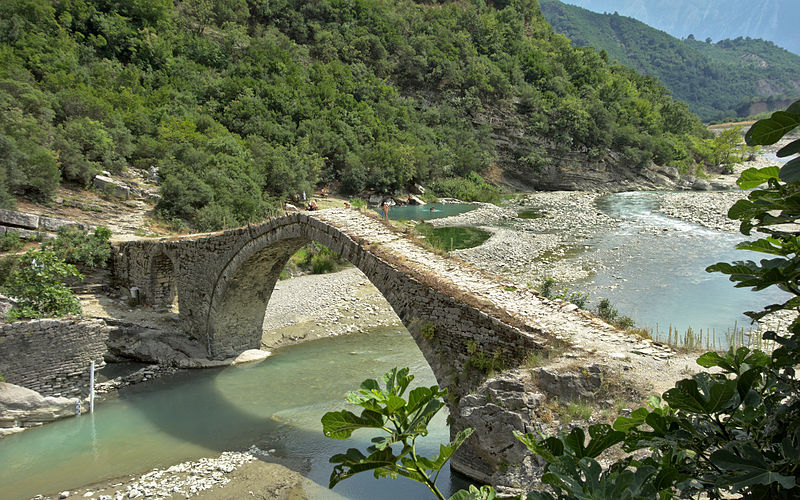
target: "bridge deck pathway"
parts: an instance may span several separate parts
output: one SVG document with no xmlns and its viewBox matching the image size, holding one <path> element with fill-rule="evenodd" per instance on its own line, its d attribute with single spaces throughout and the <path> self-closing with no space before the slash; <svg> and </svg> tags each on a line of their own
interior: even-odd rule
<svg viewBox="0 0 800 500">
<path fill-rule="evenodd" d="M 617 367 L 629 372 L 638 382 L 651 385 L 651 389 L 660 393 L 672 386 L 674 377 L 662 376 L 669 372 L 697 371 L 692 356 L 677 356 L 673 350 L 656 342 L 623 332 L 569 303 L 561 300 L 549 300 L 528 289 L 518 289 L 502 278 L 474 268 L 456 259 L 442 257 L 428 250 L 382 222 L 353 209 L 330 209 L 312 213 L 312 216 L 337 227 L 354 240 L 374 245 L 421 273 L 448 284 L 461 292 L 491 303 L 527 325 L 571 344 L 561 362 L 570 364 L 598 362 Z M 683 364 L 681 370 L 672 365 L 677 363 Z"/>
</svg>

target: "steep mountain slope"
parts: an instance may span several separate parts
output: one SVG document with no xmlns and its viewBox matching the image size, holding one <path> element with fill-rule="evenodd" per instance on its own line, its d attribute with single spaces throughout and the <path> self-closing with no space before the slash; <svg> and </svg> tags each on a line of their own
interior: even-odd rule
<svg viewBox="0 0 800 500">
<path fill-rule="evenodd" d="M 437 194 L 446 197 L 454 184 L 479 185 L 481 173 L 522 186 L 542 189 L 588 187 L 623 189 L 621 179 L 647 179 L 653 161 L 690 173 L 707 158 L 699 142 L 707 134 L 699 121 L 656 80 L 605 60 L 592 49 L 575 48 L 544 21 L 535 0 L 491 3 L 454 1 L 433 4 L 403 0 L 243 0 L 100 2 L 52 2 L 48 0 L 5 0 L 0 3 L 0 205 L 13 203 L 12 196 L 47 200 L 61 181 L 85 185 L 101 170 L 138 169 L 155 172 L 162 178 L 158 211 L 166 221 L 208 230 L 260 220 L 291 198 L 325 185 L 348 194 L 398 192 L 413 182 L 442 186 Z"/>
<path fill-rule="evenodd" d="M 600 14 L 555 0 L 541 0 L 542 13 L 555 30 L 568 36 L 576 45 L 593 47 L 604 50 L 611 58 L 658 78 L 680 99 L 688 103 L 692 110 L 707 120 L 750 115 L 752 103 L 764 103 L 764 107 L 783 105 L 783 99 L 797 97 L 800 93 L 800 57 L 763 40 L 739 38 L 712 43 L 692 39 L 680 40 L 632 18 L 615 14 Z"/>
<path fill-rule="evenodd" d="M 617 12 L 622 15 L 633 17 L 649 25 L 667 32 L 679 38 L 684 38 L 692 34 L 698 39 L 710 37 L 715 40 L 727 38 L 749 37 L 765 39 L 800 55 L 800 41 L 795 22 L 800 16 L 800 3 L 795 0 L 677 0 L 663 1 L 641 0 L 566 0 L 566 2 L 586 8 L 595 12 Z"/>
</svg>

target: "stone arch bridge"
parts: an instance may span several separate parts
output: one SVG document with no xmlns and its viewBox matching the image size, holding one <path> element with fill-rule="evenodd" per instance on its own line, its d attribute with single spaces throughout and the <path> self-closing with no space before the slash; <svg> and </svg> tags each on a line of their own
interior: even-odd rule
<svg viewBox="0 0 800 500">
<path fill-rule="evenodd" d="M 273 288 L 289 257 L 311 240 L 324 244 L 359 268 L 387 300 L 415 340 L 441 386 L 449 389 L 450 435 L 470 426 L 476 431 L 451 459 L 451 467 L 479 481 L 516 487 L 521 469 L 535 467 L 526 448 L 514 438 L 511 431 L 534 432 L 539 396 L 514 380 L 514 372 L 489 378 L 486 368 L 518 368 L 534 351 L 571 346 L 567 363 L 575 364 L 579 355 L 588 364 L 601 358 L 604 363 L 648 358 L 655 345 L 641 343 L 566 302 L 545 300 L 526 287 L 516 287 L 454 259 L 438 256 L 371 215 L 348 209 L 332 209 L 309 213 L 295 213 L 239 229 L 172 239 L 142 240 L 115 243 L 114 274 L 119 286 L 138 289 L 144 303 L 178 305 L 181 326 L 188 333 L 203 340 L 211 358 L 223 358 L 260 345 L 265 313 Z M 577 379 L 583 380 L 589 372 L 584 370 Z M 560 384 L 539 379 L 538 383 Z"/>
<path fill-rule="evenodd" d="M 485 291 L 503 289 L 500 284 L 454 260 L 438 256 L 372 217 L 353 209 L 331 209 L 310 213 L 295 213 L 238 229 L 178 238 L 146 239 L 115 243 L 114 274 L 117 285 L 138 289 L 141 301 L 156 305 L 171 305 L 177 302 L 181 326 L 186 332 L 204 341 L 210 358 L 225 358 L 246 350 L 260 347 L 265 311 L 273 289 L 288 259 L 300 248 L 311 241 L 322 243 L 359 268 L 383 295 L 414 338 L 441 385 L 460 395 L 469 390 L 462 375 L 469 366 L 517 367 L 533 351 L 542 348 L 546 340 L 542 332 L 493 304 Z"/>
</svg>

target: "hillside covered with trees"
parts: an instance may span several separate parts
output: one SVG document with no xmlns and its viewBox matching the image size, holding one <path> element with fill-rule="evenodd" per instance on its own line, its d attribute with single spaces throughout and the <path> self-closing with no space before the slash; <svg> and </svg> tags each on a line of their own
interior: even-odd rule
<svg viewBox="0 0 800 500">
<path fill-rule="evenodd" d="M 668 1 L 640 0 L 566 0 L 566 3 L 577 5 L 595 12 L 618 12 L 623 15 L 635 18 L 651 26 L 680 38 L 686 38 L 693 33 L 698 40 L 710 37 L 715 40 L 748 37 L 768 40 L 796 54 L 800 54 L 800 42 L 794 21 L 800 16 L 800 3 L 795 0 L 674 0 Z"/>
<path fill-rule="evenodd" d="M 83 1 L 5 0 L 0 5 L 0 205 L 13 205 L 15 196 L 47 201 L 61 181 L 85 186 L 99 170 L 157 169 L 162 179 L 158 212 L 167 220 L 182 220 L 203 231 L 260 220 L 286 200 L 325 184 L 346 194 L 399 191 L 412 182 L 430 183 L 444 178 L 477 183 L 475 174 L 511 177 L 529 187 L 540 187 L 541 175 L 567 154 L 580 157 L 579 165 L 644 169 L 654 161 L 686 172 L 709 160 L 700 121 L 654 79 L 612 63 L 592 49 L 577 48 L 544 21 L 535 0 L 418 3 L 406 0 L 183 0 Z"/>
<path fill-rule="evenodd" d="M 740 37 L 732 40 L 722 40 L 714 43 L 710 40 L 678 39 L 632 18 L 612 13 L 600 14 L 555 0 L 541 0 L 542 13 L 557 32 L 564 34 L 579 46 L 588 46 L 605 51 L 611 59 L 658 78 L 671 90 L 676 98 L 688 103 L 691 109 L 705 120 L 716 120 L 747 116 L 752 101 L 779 101 L 800 97 L 800 57 L 765 40 Z"/>
</svg>

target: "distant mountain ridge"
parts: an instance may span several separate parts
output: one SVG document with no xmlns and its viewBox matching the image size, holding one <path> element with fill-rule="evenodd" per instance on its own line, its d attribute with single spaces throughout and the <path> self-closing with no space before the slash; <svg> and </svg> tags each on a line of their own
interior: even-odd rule
<svg viewBox="0 0 800 500">
<path fill-rule="evenodd" d="M 556 0 L 540 0 L 542 13 L 555 30 L 566 35 L 578 46 L 589 46 L 605 51 L 609 58 L 660 79 L 673 93 L 675 97 L 688 103 L 691 109 L 705 120 L 714 120 L 744 116 L 785 106 L 786 100 L 800 96 L 800 57 L 765 40 L 745 38 L 739 38 L 712 43 L 693 38 L 681 40 L 629 17 L 615 14 L 599 14 L 577 6 L 564 4 Z"/>
<path fill-rule="evenodd" d="M 566 3 L 573 4 L 599 13 L 614 12 L 637 19 L 651 26 L 669 33 L 677 37 L 684 38 L 691 34 L 700 40 L 710 37 L 714 40 L 729 38 L 746 37 L 761 38 L 772 41 L 778 45 L 796 54 L 800 54 L 800 38 L 795 23 L 800 16 L 800 3 L 796 0 L 673 0 L 669 1 L 637 0 L 566 0 Z"/>
</svg>

